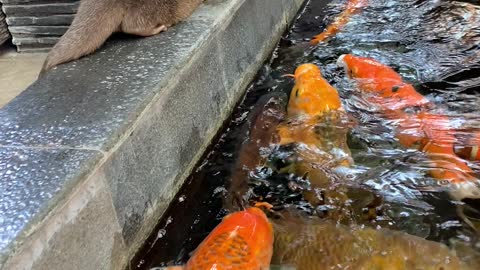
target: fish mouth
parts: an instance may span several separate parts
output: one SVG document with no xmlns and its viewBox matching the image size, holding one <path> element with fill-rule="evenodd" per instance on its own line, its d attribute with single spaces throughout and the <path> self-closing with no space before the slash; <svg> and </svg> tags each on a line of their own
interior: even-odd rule
<svg viewBox="0 0 480 270">
<path fill-rule="evenodd" d="M 347 67 L 347 66 L 344 60 L 344 59 L 346 55 L 347 54 L 342 54 L 337 60 L 336 65 L 339 67 L 343 67 L 346 71 Z"/>
</svg>

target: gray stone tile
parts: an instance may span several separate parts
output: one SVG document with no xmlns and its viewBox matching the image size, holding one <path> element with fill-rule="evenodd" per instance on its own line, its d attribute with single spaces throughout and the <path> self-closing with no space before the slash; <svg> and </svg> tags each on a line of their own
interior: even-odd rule
<svg viewBox="0 0 480 270">
<path fill-rule="evenodd" d="M 120 266 L 128 261 L 125 257 L 126 250 L 119 226 L 117 222 L 115 213 L 112 206 L 111 198 L 104 187 L 93 195 L 79 212 L 74 219 L 69 222 L 62 225 L 49 241 L 48 248 L 44 250 L 41 256 L 33 262 L 32 270 L 62 270 L 66 269 L 73 270 L 100 269 L 121 269 Z M 99 182 L 103 179 L 95 179 Z"/>
<path fill-rule="evenodd" d="M 256 31 L 258 36 L 263 38 L 264 43 L 268 40 L 267 37 L 271 39 L 273 38 L 273 34 L 276 34 L 274 30 L 279 26 L 283 26 L 282 33 L 286 26 L 287 22 L 284 16 L 284 10 L 281 1 L 276 0 L 274 4 L 271 0 L 261 0 L 259 1 L 252 1 L 253 6 L 253 10 L 250 11 L 250 15 L 256 23 Z"/>
<path fill-rule="evenodd" d="M 189 169 L 206 147 L 216 131 L 227 117 L 229 110 L 234 102 L 231 97 L 227 97 L 222 78 L 218 48 L 214 39 L 206 51 L 201 52 L 192 60 L 193 64 L 183 75 L 176 85 L 172 85 L 171 89 L 146 112 L 129 138 L 105 164 L 106 176 L 112 191 L 112 197 L 127 245 L 131 245 L 135 240 L 141 227 L 150 222 L 156 222 L 159 213 L 152 215 L 151 211 L 164 211 L 177 192 L 182 183 L 182 179 L 188 175 Z"/>
<path fill-rule="evenodd" d="M 244 1 L 234 0 L 205 0 L 201 6 L 193 13 L 189 20 L 204 20 L 213 21 L 213 24 L 221 23 L 225 24 L 231 16 L 238 8 Z"/>
<path fill-rule="evenodd" d="M 3 9 L 4 13 L 8 16 L 38 16 L 43 15 L 66 14 L 74 14 L 77 10 L 79 5 L 79 1 L 63 3 L 45 3 L 37 5 L 28 5 L 23 4 L 19 5 L 11 4 L 10 1 L 2 1 L 4 5 L 3 4 Z"/>
<path fill-rule="evenodd" d="M 282 1 L 287 18 L 290 18 L 296 14 L 305 1 L 306 0 L 282 0 Z"/>
<path fill-rule="evenodd" d="M 0 110 L 0 145 L 17 146 L 64 146 L 108 150 L 134 121 L 150 101 L 169 81 L 178 71 L 178 67 L 186 63 L 202 43 L 210 30 L 208 29 L 209 21 L 195 20 L 183 23 L 165 33 L 149 38 L 132 38 L 128 40 L 118 40 L 110 42 L 96 54 L 62 66 L 51 72 L 44 78 L 36 82 L 15 99 Z"/>
<path fill-rule="evenodd" d="M 233 86 L 238 80 L 238 76 L 246 72 L 255 74 L 257 70 L 251 69 L 251 64 L 256 61 L 264 47 L 268 45 L 272 47 L 273 43 L 268 40 L 275 42 L 273 36 L 275 28 L 286 24 L 283 7 L 281 2 L 273 6 L 270 0 L 261 0 L 259 1 L 246 1 L 235 14 L 230 22 L 220 34 L 220 44 L 223 55 L 224 75 L 227 89 Z M 239 44 L 248 44 L 248 46 L 239 46 Z"/>
<path fill-rule="evenodd" d="M 103 171 L 99 169 L 84 181 L 78 185 L 65 201 L 53 209 L 47 219 L 37 225 L 34 231 L 27 236 L 23 245 L 10 255 L 2 270 L 21 270 L 25 269 L 46 270 L 81 269 L 121 269 L 128 261 L 126 250 L 109 192 L 107 191 Z"/>
<path fill-rule="evenodd" d="M 1 2 L 0 5 L 0 45 L 1 45 L 6 41 L 9 39 L 10 35 L 9 33 L 7 24 L 5 20 L 6 19 L 4 14 L 1 9 Z"/>
<path fill-rule="evenodd" d="M 96 151 L 74 150 L 26 149 L 21 149 L 0 147 L 0 265 L 12 248 L 19 244 L 18 238 L 45 216 L 54 206 L 66 196 L 77 183 L 101 157 L 101 153 Z"/>
<path fill-rule="evenodd" d="M 251 14 L 256 12 L 255 10 L 257 1 L 246 1 L 233 16 L 229 24 L 224 26 L 226 28 L 219 33 L 219 41 L 222 49 L 223 63 L 223 75 L 225 79 L 226 87 L 228 89 L 233 86 L 238 78 L 238 74 L 241 74 L 247 70 L 252 62 L 256 57 L 259 50 L 262 44 L 263 38 L 257 35 L 257 22 L 256 17 Z M 248 44 L 248 46 L 241 46 L 238 44 Z"/>
<path fill-rule="evenodd" d="M 69 26 L 11 26 L 10 28 L 9 26 L 10 33 L 15 36 L 16 35 L 43 35 L 62 36 L 67 30 Z"/>
<path fill-rule="evenodd" d="M 43 26 L 47 25 L 51 26 L 58 25 L 70 25 L 73 20 L 74 16 L 73 14 L 69 14 L 65 15 L 53 15 L 45 17 L 13 17 L 7 18 L 7 22 L 11 25 L 21 26 L 38 25 L 43 25 Z"/>
</svg>

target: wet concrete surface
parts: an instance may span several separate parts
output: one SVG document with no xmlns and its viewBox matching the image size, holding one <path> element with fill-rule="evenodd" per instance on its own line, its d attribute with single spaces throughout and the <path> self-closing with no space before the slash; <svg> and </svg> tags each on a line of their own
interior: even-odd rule
<svg viewBox="0 0 480 270">
<path fill-rule="evenodd" d="M 18 95 L 36 80 L 44 60 L 47 54 L 45 53 L 36 53 L 32 54 L 22 53 L 17 53 L 13 47 L 7 46 L 0 46 L 0 108 L 2 107 Z"/>
</svg>

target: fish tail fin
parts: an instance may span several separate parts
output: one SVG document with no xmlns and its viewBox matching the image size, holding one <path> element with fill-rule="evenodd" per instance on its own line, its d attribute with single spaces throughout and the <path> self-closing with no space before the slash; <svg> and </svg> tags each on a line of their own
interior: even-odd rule
<svg viewBox="0 0 480 270">
<path fill-rule="evenodd" d="M 40 77 L 47 71 L 60 64 L 75 60 L 83 56 L 90 54 L 100 47 L 120 26 L 124 13 L 123 5 L 114 0 L 101 1 L 95 0 L 86 0 L 81 2 L 77 13 L 71 25 L 67 31 L 49 53 L 40 72 Z"/>
</svg>

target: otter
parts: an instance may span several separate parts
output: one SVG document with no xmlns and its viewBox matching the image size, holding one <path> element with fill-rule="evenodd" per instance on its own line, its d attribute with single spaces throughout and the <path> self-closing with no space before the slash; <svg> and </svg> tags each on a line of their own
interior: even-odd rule
<svg viewBox="0 0 480 270">
<path fill-rule="evenodd" d="M 82 0 L 76 15 L 70 27 L 48 54 L 39 76 L 41 77 L 44 73 L 56 66 L 65 63 L 75 60 L 92 53 L 96 50 L 115 32 L 121 32 L 141 36 L 151 36 L 167 30 L 171 26 L 189 17 L 193 12 L 204 0 Z"/>
</svg>

